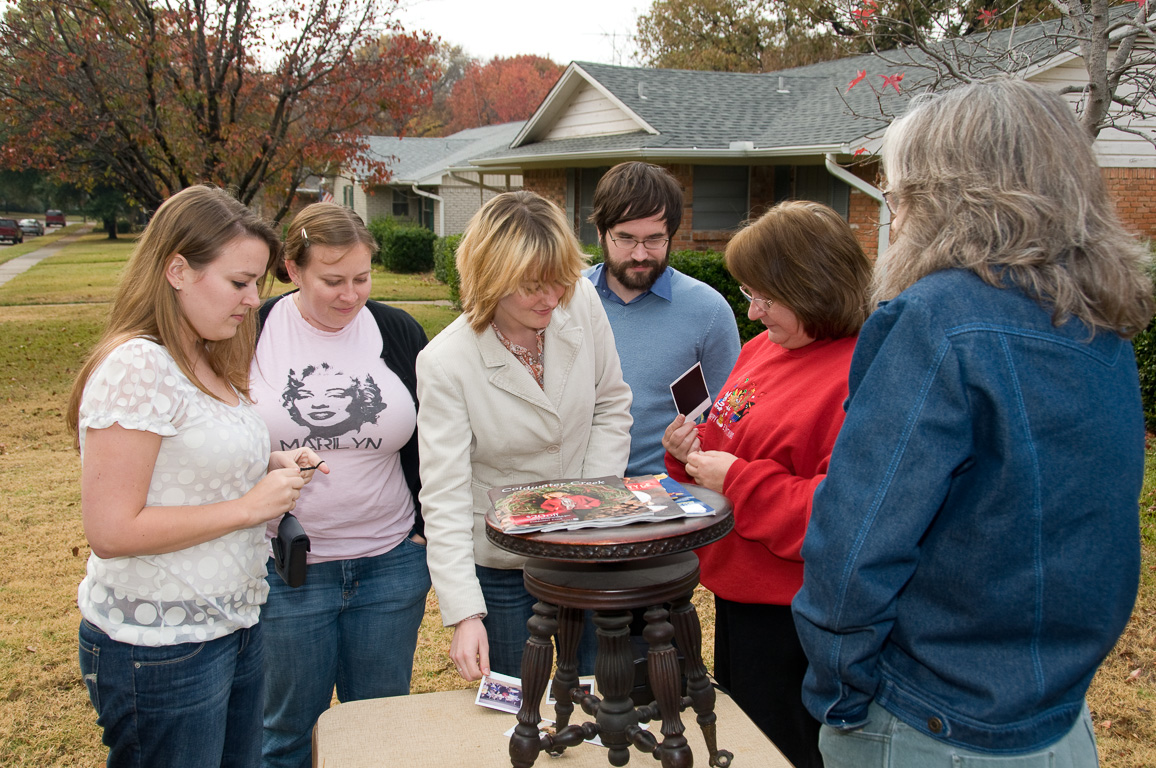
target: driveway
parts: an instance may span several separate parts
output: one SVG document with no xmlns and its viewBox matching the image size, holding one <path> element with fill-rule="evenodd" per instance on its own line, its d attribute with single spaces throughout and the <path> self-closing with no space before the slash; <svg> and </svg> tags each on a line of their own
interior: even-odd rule
<svg viewBox="0 0 1156 768">
<path fill-rule="evenodd" d="M 29 269 L 44 259 L 54 254 L 67 244 L 92 231 L 94 224 L 85 224 L 77 231 L 59 239 L 50 244 L 8 261 L 0 265 L 0 286 Z"/>
</svg>

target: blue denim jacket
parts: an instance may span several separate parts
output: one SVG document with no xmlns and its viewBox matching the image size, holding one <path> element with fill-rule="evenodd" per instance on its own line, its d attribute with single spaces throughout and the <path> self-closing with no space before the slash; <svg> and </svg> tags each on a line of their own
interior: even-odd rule
<svg viewBox="0 0 1156 768">
<path fill-rule="evenodd" d="M 928 276 L 876 311 L 861 331 L 850 370 L 846 420 L 835 446 L 826 481 L 817 490 L 804 546 L 805 582 L 793 605 L 799 634 L 810 661 L 803 694 L 805 705 L 820 722 L 847 729 L 863 724 L 871 700 L 925 734 L 977 750 L 1014 753 L 1041 748 L 1063 736 L 1075 722 L 1091 678 L 1127 623 L 1139 583 L 1138 499 L 1143 475 L 1144 433 L 1135 359 L 1129 342 L 1112 333 L 1091 334 L 1078 320 L 1054 327 L 1049 312 L 1016 288 L 994 289 L 968 271 L 950 270 Z"/>
</svg>

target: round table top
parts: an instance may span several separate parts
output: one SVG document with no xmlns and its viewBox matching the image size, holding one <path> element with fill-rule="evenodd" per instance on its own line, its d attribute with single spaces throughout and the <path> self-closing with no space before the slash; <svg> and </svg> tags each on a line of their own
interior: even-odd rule
<svg viewBox="0 0 1156 768">
<path fill-rule="evenodd" d="M 694 484 L 684 483 L 689 493 L 716 509 L 713 515 L 680 518 L 662 522 L 640 522 L 620 526 L 530 533 L 513 535 L 500 531 L 493 508 L 485 516 L 487 538 L 499 548 L 529 557 L 568 562 L 623 562 L 673 554 L 699 548 L 720 539 L 732 530 L 734 523 L 731 503 L 722 495 Z"/>
</svg>

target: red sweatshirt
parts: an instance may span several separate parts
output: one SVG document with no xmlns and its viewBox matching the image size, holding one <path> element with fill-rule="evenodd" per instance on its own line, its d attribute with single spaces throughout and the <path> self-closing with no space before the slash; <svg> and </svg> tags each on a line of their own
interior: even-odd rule
<svg viewBox="0 0 1156 768">
<path fill-rule="evenodd" d="M 734 507 L 735 529 L 722 540 L 698 550 L 703 584 L 720 597 L 734 602 L 787 605 L 802 585 L 803 567 L 800 551 L 810 514 L 813 492 L 825 476 L 831 452 L 844 418 L 843 404 L 848 395 L 848 373 L 856 337 L 817 341 L 796 350 L 785 350 L 762 334 L 745 345 L 706 422 L 698 427 L 701 449 L 725 451 L 738 457 L 726 474 L 723 491 Z M 690 481 L 684 466 L 667 453 L 665 460 L 670 476 L 681 481 Z"/>
</svg>

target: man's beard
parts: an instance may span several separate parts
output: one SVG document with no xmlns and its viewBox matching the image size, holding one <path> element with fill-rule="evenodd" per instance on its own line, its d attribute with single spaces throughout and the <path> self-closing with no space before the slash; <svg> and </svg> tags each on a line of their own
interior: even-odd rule
<svg viewBox="0 0 1156 768">
<path fill-rule="evenodd" d="M 637 261 L 629 257 L 619 260 L 611 258 L 604 237 L 603 252 L 608 255 L 604 260 L 605 269 L 623 286 L 632 290 L 648 291 L 665 270 L 669 261 L 669 251 L 659 258 L 651 257 L 648 252 L 648 258 L 644 261 Z M 628 270 L 641 266 L 650 267 L 649 271 L 642 273 L 635 273 Z"/>
</svg>

